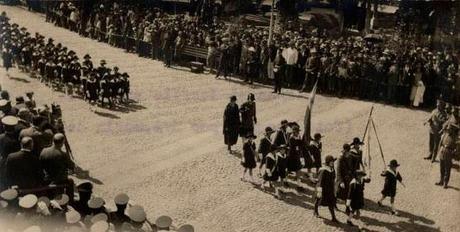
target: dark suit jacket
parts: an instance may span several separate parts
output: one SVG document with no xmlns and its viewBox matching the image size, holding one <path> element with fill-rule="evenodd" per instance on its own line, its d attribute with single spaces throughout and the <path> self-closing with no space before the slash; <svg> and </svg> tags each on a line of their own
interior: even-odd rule
<svg viewBox="0 0 460 232">
<path fill-rule="evenodd" d="M 43 172 L 40 166 L 40 163 L 37 156 L 33 155 L 30 151 L 24 150 L 19 151 L 9 155 L 6 161 L 5 168 L 7 184 L 8 186 L 12 186 L 16 185 L 20 188 L 33 188 L 41 186 L 43 182 Z"/>
</svg>

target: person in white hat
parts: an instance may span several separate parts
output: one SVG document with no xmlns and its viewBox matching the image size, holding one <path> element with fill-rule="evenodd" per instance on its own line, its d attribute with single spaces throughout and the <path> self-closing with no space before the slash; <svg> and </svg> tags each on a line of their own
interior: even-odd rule
<svg viewBox="0 0 460 232">
<path fill-rule="evenodd" d="M 110 222 L 114 224 L 116 228 L 119 228 L 124 222 L 128 222 L 131 220 L 130 219 L 125 213 L 129 200 L 129 196 L 124 193 L 120 193 L 114 198 L 114 202 L 116 206 L 117 210 L 115 212 L 111 212 L 110 215 Z"/>
</svg>

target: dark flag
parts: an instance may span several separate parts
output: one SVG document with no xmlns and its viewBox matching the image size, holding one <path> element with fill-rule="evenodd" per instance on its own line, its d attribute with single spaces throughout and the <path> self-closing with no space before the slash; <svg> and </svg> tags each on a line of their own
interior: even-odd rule
<svg viewBox="0 0 460 232">
<path fill-rule="evenodd" d="M 306 110 L 304 121 L 304 139 L 307 145 L 308 143 L 309 145 L 311 138 L 311 116 L 317 89 L 317 85 L 318 81 L 317 80 L 310 94 L 309 101 Z"/>
</svg>

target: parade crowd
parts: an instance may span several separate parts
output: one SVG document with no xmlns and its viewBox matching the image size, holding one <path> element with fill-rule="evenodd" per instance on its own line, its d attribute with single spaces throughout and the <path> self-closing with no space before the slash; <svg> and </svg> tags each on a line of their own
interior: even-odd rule
<svg viewBox="0 0 460 232">
<path fill-rule="evenodd" d="M 279 94 L 282 87 L 295 88 L 301 91 L 310 91 L 317 79 L 319 93 L 409 106 L 430 108 L 436 106 L 436 100 L 440 95 L 446 101 L 456 105 L 460 104 L 460 77 L 458 73 L 458 55 L 452 49 L 435 50 L 405 39 L 391 40 L 354 36 L 333 38 L 325 31 L 303 27 L 286 27 L 283 33 L 274 33 L 272 43 L 268 44 L 269 29 L 241 24 L 237 27 L 221 21 L 217 14 L 212 14 L 206 18 L 180 14 L 170 15 L 157 8 L 151 9 L 130 4 L 101 1 L 100 5 L 87 12 L 70 2 L 62 2 L 47 7 L 47 21 L 80 33 L 82 35 L 137 53 L 141 56 L 163 61 L 168 68 L 172 63 L 183 64 L 188 58 L 181 53 L 185 46 L 207 49 L 206 66 L 219 77 L 232 75 L 240 77 L 250 83 L 254 81 L 273 84 Z"/>
<path fill-rule="evenodd" d="M 315 202 L 314 215 L 319 217 L 318 206 L 327 206 L 331 214 L 333 223 L 338 223 L 335 214 L 338 200 L 342 200 L 346 207 L 344 212 L 348 215 L 347 224 L 353 226 L 353 216 L 360 217 L 360 211 L 364 206 L 364 195 L 365 183 L 370 183 L 370 178 L 366 177 L 366 168 L 371 165 L 366 162 L 361 148 L 364 143 L 360 138 L 356 137 L 349 143 L 344 144 L 342 152 L 338 158 L 328 155 L 324 157 L 322 149 L 322 135 L 318 133 L 314 134 L 313 138 L 306 139 L 308 135 L 302 135 L 299 123 L 283 120 L 278 130 L 267 127 L 257 147 L 255 140 L 254 128 L 257 123 L 256 104 L 254 94 L 249 94 L 247 100 L 239 108 L 236 96 L 232 96 L 224 111 L 223 126 L 224 141 L 229 152 L 233 154 L 232 146 L 236 144 L 240 136 L 243 144 L 242 148 L 241 163 L 244 171 L 241 181 L 247 181 L 247 172 L 252 183 L 257 184 L 253 176 L 253 169 L 258 169 L 259 176 L 264 180 L 260 186 L 264 191 L 271 192 L 267 187 L 274 188 L 273 192 L 276 198 L 283 199 L 287 188 L 295 188 L 297 192 L 302 191 L 302 179 L 315 187 Z M 447 105 L 443 100 L 437 100 L 437 108 L 432 113 L 426 123 L 430 125 L 430 155 L 426 158 L 435 162 L 437 156 L 439 157 L 440 167 L 440 181 L 435 184 L 448 188 L 453 159 L 459 156 L 460 138 L 459 134 L 460 124 L 459 106 Z M 377 202 L 379 207 L 383 207 L 383 200 L 389 196 L 391 205 L 391 214 L 397 214 L 395 206 L 395 198 L 397 190 L 397 181 L 403 185 L 401 176 L 397 170 L 399 163 L 395 160 L 391 160 L 388 165 L 388 169 L 382 172 L 381 176 L 385 178 L 385 183 L 380 198 Z M 294 181 L 287 182 L 288 177 L 291 173 Z M 302 170 L 308 173 L 303 174 Z"/>
<path fill-rule="evenodd" d="M 129 102 L 130 83 L 129 76 L 126 72 L 121 73 L 116 66 L 112 68 L 106 67 L 106 60 L 101 60 L 99 66 L 94 65 L 89 54 L 84 55 L 82 63 L 76 53 L 59 43 L 55 44 L 53 39 L 49 38 L 45 43 L 45 37 L 37 33 L 32 37 L 25 27 L 19 28 L 19 24 L 9 22 L 9 19 L 3 11 L 0 17 L 0 48 L 3 61 L 3 66 L 6 70 L 9 78 L 9 69 L 14 66 L 18 67 L 21 71 L 29 73 L 54 90 L 62 91 L 71 96 L 80 96 L 91 104 L 100 104 L 103 108 L 106 103 L 111 107 L 120 104 Z"/>
</svg>

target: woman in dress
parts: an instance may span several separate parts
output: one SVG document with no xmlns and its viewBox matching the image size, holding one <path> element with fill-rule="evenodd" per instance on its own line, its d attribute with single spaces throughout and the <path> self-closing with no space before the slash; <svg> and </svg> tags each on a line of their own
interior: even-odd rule
<svg viewBox="0 0 460 232">
<path fill-rule="evenodd" d="M 332 222 L 339 223 L 335 216 L 335 210 L 334 210 L 336 203 L 336 198 L 334 188 L 334 183 L 336 175 L 335 173 L 334 166 L 335 158 L 329 155 L 325 159 L 325 165 L 320 170 L 317 184 L 316 189 L 316 198 L 314 211 L 314 215 L 319 218 L 319 211 L 318 213 L 319 206 L 327 206 L 330 212 L 332 218 Z"/>
<path fill-rule="evenodd" d="M 223 123 L 223 127 L 224 141 L 227 146 L 228 151 L 231 152 L 231 146 L 235 145 L 237 142 L 238 138 L 238 134 L 240 127 L 241 122 L 240 124 L 239 108 L 237 104 L 236 103 L 237 99 L 235 95 L 230 98 L 230 102 L 226 107 L 224 114 Z"/>
<path fill-rule="evenodd" d="M 243 181 L 247 180 L 245 178 L 246 173 L 249 171 L 250 179 L 251 177 L 251 182 L 254 182 L 253 177 L 253 169 L 257 167 L 256 158 L 256 151 L 255 153 L 256 146 L 255 142 L 252 141 L 257 138 L 257 136 L 250 134 L 246 136 L 246 141 L 243 146 L 243 154 L 241 163 L 244 168 L 243 174 L 241 180 Z"/>
</svg>

